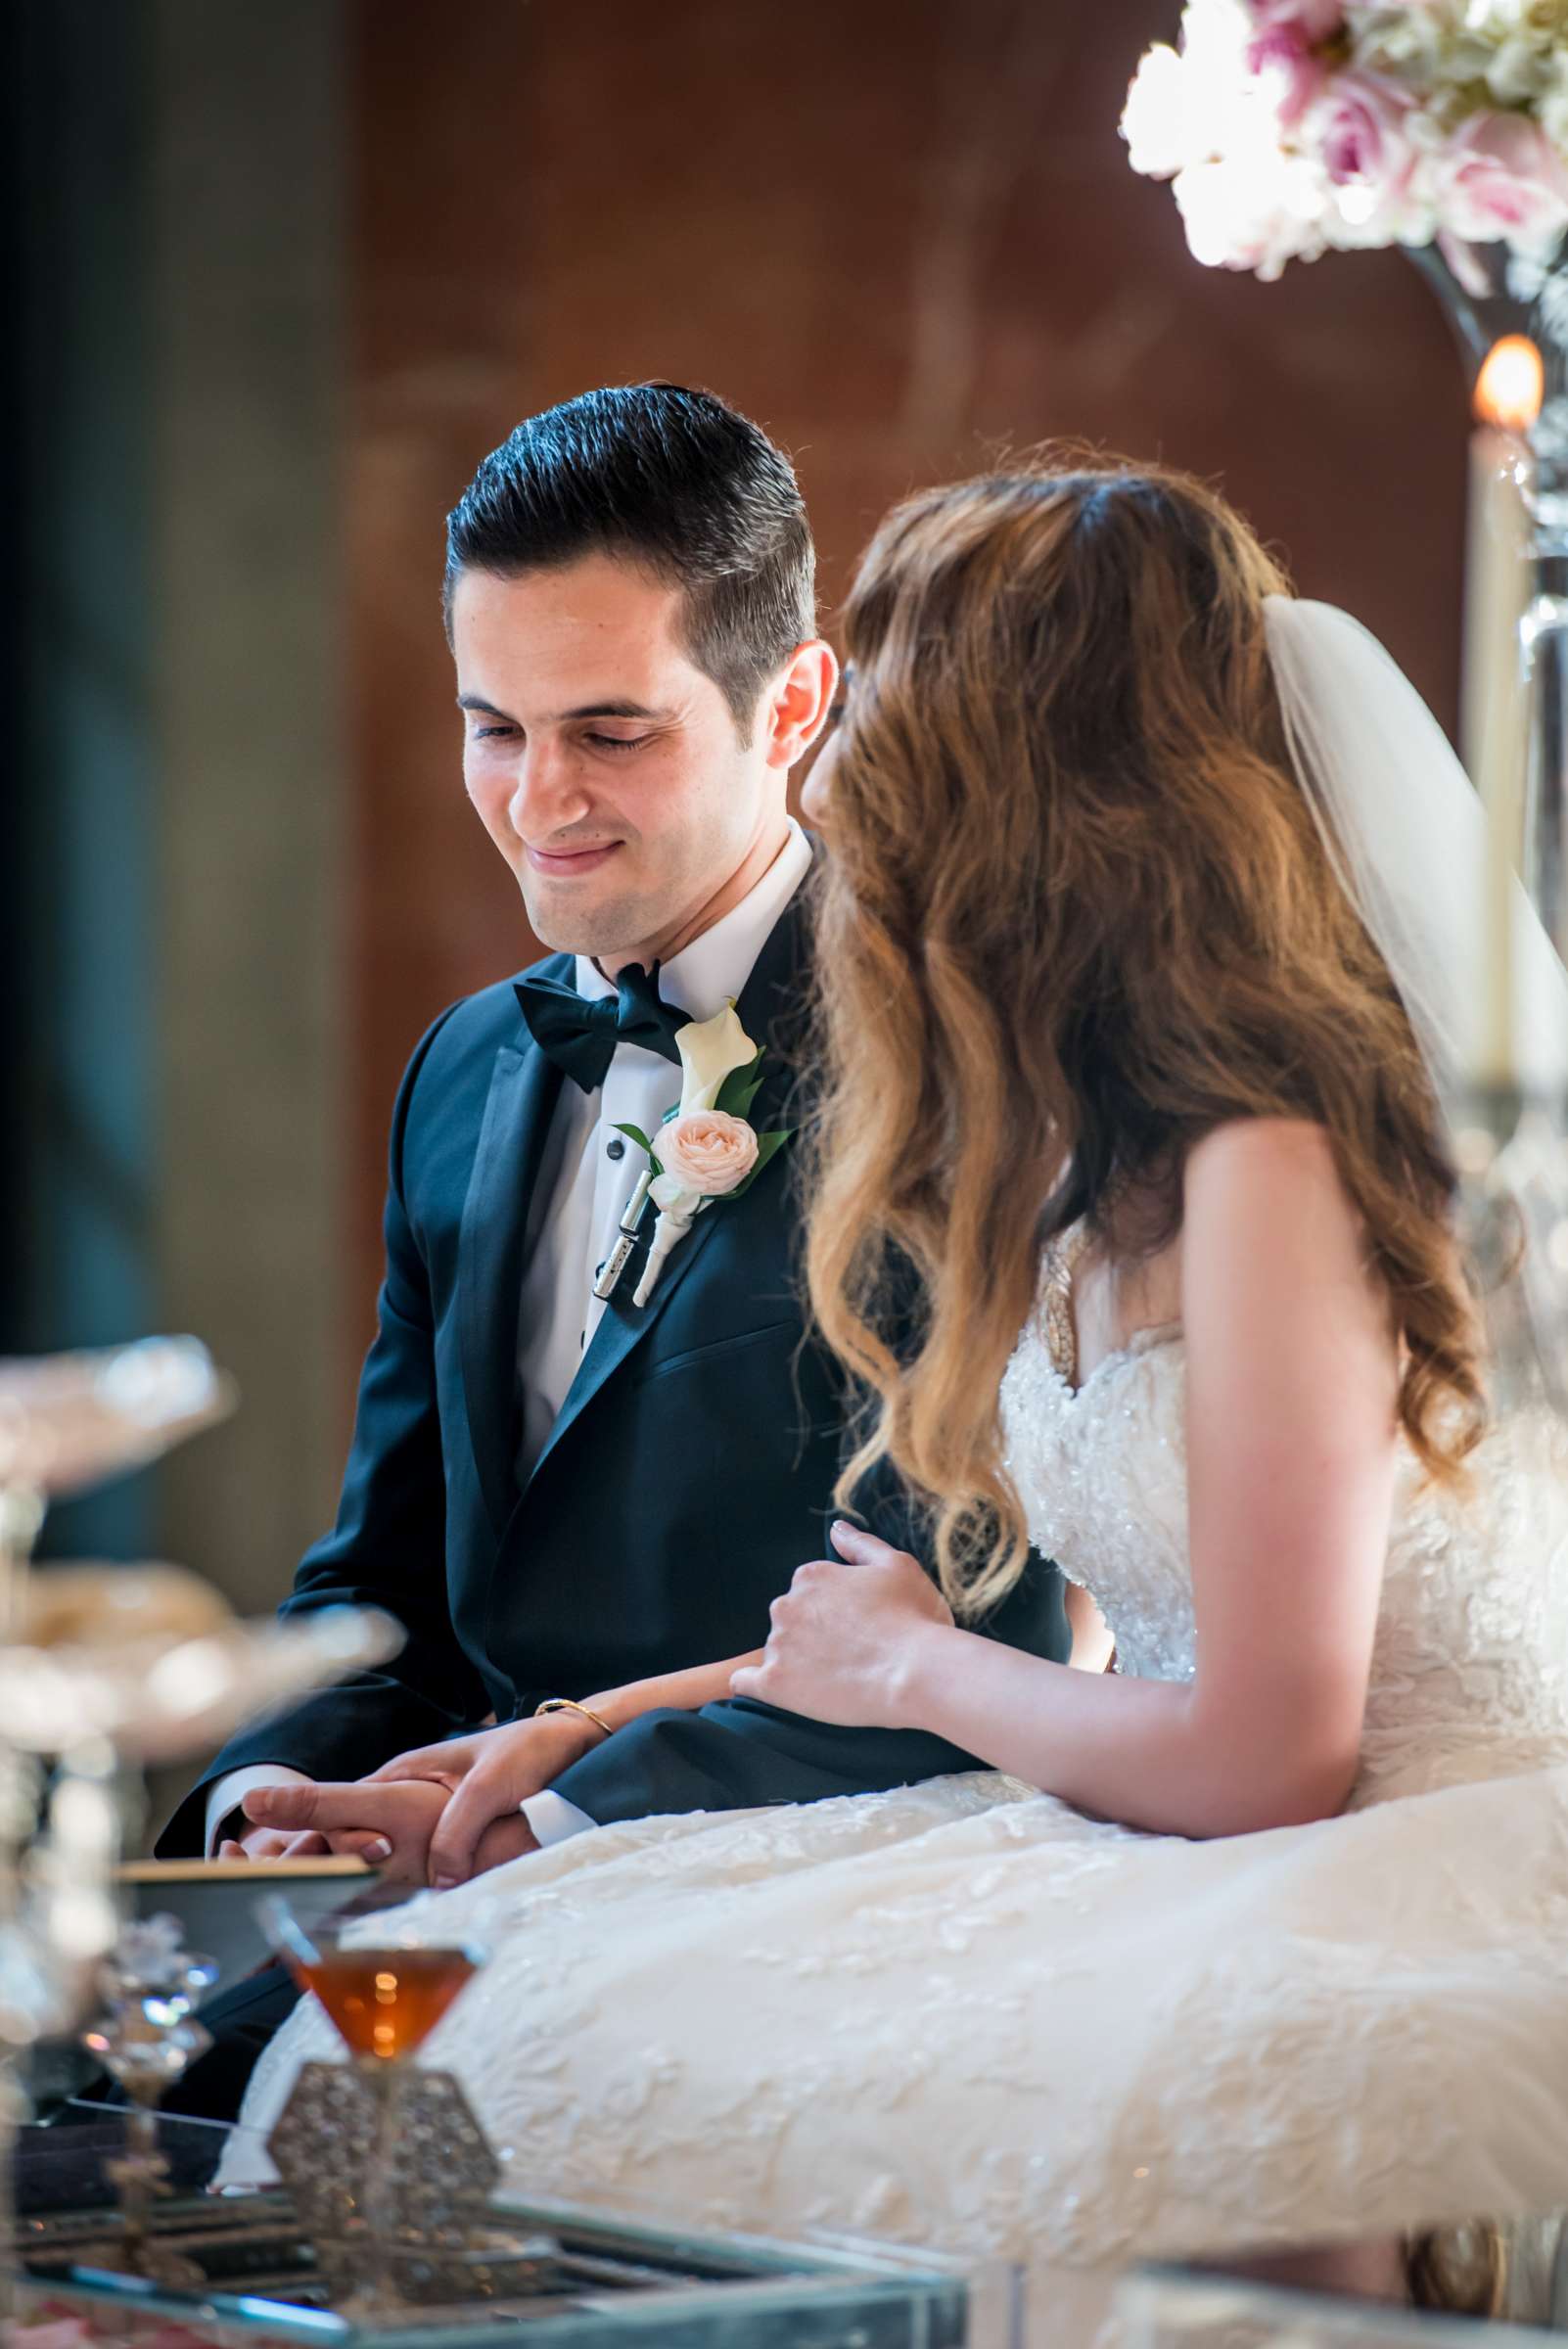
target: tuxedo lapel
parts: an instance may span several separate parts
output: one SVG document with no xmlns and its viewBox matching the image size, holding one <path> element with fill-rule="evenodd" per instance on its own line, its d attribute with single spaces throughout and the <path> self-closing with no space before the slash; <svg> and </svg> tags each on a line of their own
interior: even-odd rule
<svg viewBox="0 0 1568 2349">
<path fill-rule="evenodd" d="M 529 1211 L 563 1079 L 560 1071 L 526 1035 L 523 1043 L 497 1052 L 463 1215 L 459 1247 L 460 1346 L 468 1426 L 479 1478 L 495 1535 L 502 1535 L 516 1500 L 515 1466 L 519 1320 Z"/>
<path fill-rule="evenodd" d="M 702 1211 L 666 1262 L 651 1299 L 641 1308 L 632 1301 L 655 1220 L 650 1208 L 635 1249 L 595 1331 L 533 1470 L 534 1476 L 617 1370 L 645 1340 L 682 1282 L 691 1277 L 721 1218 L 743 1212 L 744 1203 L 721 1200 Z M 787 1111 L 793 1072 L 781 1049 L 781 1037 L 798 1004 L 805 953 L 806 918 L 797 897 L 768 937 L 736 1007 L 746 1033 L 768 1051 L 763 1084 L 749 1115 L 761 1129 Z M 783 1178 L 783 1168 L 773 1167 L 760 1177 L 759 1195 Z"/>
<path fill-rule="evenodd" d="M 553 1451 L 630 1353 L 643 1342 L 684 1278 L 690 1274 L 713 1231 L 715 1211 L 707 1210 L 697 1218 L 685 1239 L 680 1241 L 663 1267 L 653 1295 L 644 1307 L 631 1302 L 645 1259 L 654 1217 L 651 1210 L 636 1247 L 591 1339 L 533 1470 L 535 1477 Z"/>
</svg>

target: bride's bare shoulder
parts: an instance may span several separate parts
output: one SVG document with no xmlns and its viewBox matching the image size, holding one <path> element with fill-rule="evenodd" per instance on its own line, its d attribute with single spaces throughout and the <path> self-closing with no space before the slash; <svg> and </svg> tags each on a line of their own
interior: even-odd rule
<svg viewBox="0 0 1568 2349">
<path fill-rule="evenodd" d="M 1189 1153 L 1183 1172 L 1184 1314 L 1190 1324 L 1195 1312 L 1222 1317 L 1237 1310 L 1247 1319 L 1275 1317 L 1280 1330 L 1325 1315 L 1342 1332 L 1361 1322 L 1383 1352 L 1388 1302 L 1368 1264 L 1365 1226 L 1338 1167 L 1327 1129 L 1307 1119 L 1262 1118 L 1229 1122 L 1207 1134 Z"/>
<path fill-rule="evenodd" d="M 1188 1152 L 1183 1171 L 1183 1221 L 1186 1225 L 1253 1223 L 1277 1224 L 1296 1214 L 1310 1213 L 1314 1225 L 1323 1218 L 1351 1232 L 1360 1229 L 1360 1219 L 1339 1172 L 1327 1128 L 1306 1118 L 1265 1117 L 1230 1121 L 1208 1131 Z"/>
<path fill-rule="evenodd" d="M 1327 1128 L 1308 1118 L 1276 1117 L 1235 1118 L 1212 1128 L 1189 1150 L 1185 1165 L 1185 1182 L 1302 1180 L 1340 1182 Z"/>
</svg>

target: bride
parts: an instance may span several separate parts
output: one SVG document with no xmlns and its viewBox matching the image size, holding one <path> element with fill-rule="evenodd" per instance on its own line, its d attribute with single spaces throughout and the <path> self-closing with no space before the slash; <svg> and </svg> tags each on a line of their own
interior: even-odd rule
<svg viewBox="0 0 1568 2349">
<path fill-rule="evenodd" d="M 853 592 L 843 718 L 809 789 L 834 852 L 820 925 L 822 1104 L 811 1170 L 808 1285 L 821 1330 L 870 1399 L 840 1504 L 885 1456 L 930 1498 L 937 1577 L 843 1522 L 833 1558 L 804 1565 L 734 1690 L 833 1722 L 921 1727 L 985 1757 L 995 1771 L 807 1806 L 603 1827 L 438 1897 L 428 1924 L 482 1929 L 496 1955 L 439 2042 L 525 2191 L 675 2206 L 688 2220 L 788 2233 L 819 2224 L 1017 2259 L 1041 2279 L 1038 2322 L 1086 2333 L 1113 2276 L 1131 2259 L 1380 2237 L 1429 2285 L 1446 2223 L 1549 2210 L 1568 2182 L 1568 1464 L 1544 1408 L 1489 1413 L 1487 1337 L 1456 1242 L 1450 1119 L 1479 973 L 1467 898 L 1480 886 L 1474 803 L 1436 726 L 1386 656 L 1344 615 L 1297 600 L 1242 521 L 1209 490 L 1168 471 L 1023 469 L 916 496 L 879 530 Z M 1082 1663 L 1102 1616 L 1117 1668 L 1086 1672 L 1003 1648 L 965 1629 L 1009 1588 L 1033 1542 L 1078 1585 Z M 1538 929 L 1521 958 L 1522 1051 L 1560 1081 L 1568 987 Z M 303 2009 L 261 2063 L 243 2119 L 270 2125 L 300 2058 L 333 2052 L 323 2019 Z"/>
</svg>

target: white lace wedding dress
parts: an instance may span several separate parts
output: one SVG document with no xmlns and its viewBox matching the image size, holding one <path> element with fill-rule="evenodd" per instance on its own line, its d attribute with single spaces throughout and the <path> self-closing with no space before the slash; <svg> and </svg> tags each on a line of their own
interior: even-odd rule
<svg viewBox="0 0 1568 2349">
<path fill-rule="evenodd" d="M 888 1794 L 599 1829 L 442 1897 L 442 1921 L 484 1932 L 494 1958 L 431 2046 L 461 2077 L 520 2188 L 610 2203 L 660 2201 L 696 2220 L 786 2233 L 821 2225 L 1014 2257 L 1035 2272 L 1038 2339 L 1086 2340 L 1115 2271 L 1136 2256 L 1364 2234 L 1453 2217 L 1548 2210 L 1568 2200 L 1568 1457 L 1545 1424 L 1518 1422 L 1488 1440 L 1467 1501 L 1443 1497 L 1403 1468 L 1389 1549 L 1360 1779 L 1344 1817 L 1210 1843 L 1153 1836 L 1088 1819 L 1010 1778 L 982 1772 Z M 1181 1679 L 1195 1667 L 1183 1447 L 1184 1352 L 1176 1330 L 1146 1332 L 1072 1391 L 1032 1327 L 1005 1380 L 1005 1422 L 1036 1543 L 1090 1589 L 1114 1630 L 1125 1673 Z M 270 2126 L 300 2058 L 335 2053 L 330 2027 L 303 2008 L 262 2060 L 243 2119 Z"/>
</svg>

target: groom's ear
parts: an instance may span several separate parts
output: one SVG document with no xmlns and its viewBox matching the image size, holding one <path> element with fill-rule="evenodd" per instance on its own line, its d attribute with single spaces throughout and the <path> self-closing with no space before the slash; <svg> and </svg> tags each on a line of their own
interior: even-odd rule
<svg viewBox="0 0 1568 2349">
<path fill-rule="evenodd" d="M 761 715 L 767 764 L 787 772 L 806 755 L 820 733 L 832 708 L 839 673 L 837 660 L 830 646 L 820 639 L 799 646 L 763 697 Z"/>
</svg>

